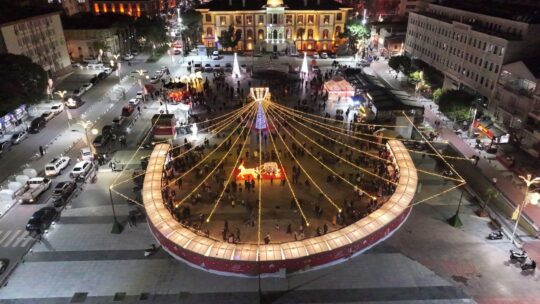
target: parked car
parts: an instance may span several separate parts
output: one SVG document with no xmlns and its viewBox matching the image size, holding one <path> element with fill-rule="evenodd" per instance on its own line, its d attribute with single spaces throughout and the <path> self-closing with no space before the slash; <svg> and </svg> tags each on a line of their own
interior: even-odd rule
<svg viewBox="0 0 540 304">
<path fill-rule="evenodd" d="M 42 117 L 37 117 L 33 119 L 30 124 L 29 131 L 31 133 L 37 133 L 46 126 L 46 120 Z"/>
<path fill-rule="evenodd" d="M 64 108 L 64 104 L 60 103 L 59 104 L 53 105 L 51 107 L 50 111 L 54 113 L 54 115 L 57 115 L 63 112 Z"/>
<path fill-rule="evenodd" d="M 75 89 L 72 93 L 73 96 L 79 97 L 83 95 L 84 93 L 85 92 L 80 89 Z"/>
<path fill-rule="evenodd" d="M 85 178 L 90 171 L 92 167 L 92 163 L 89 161 L 83 160 L 85 161 L 78 162 L 74 167 L 70 173 L 69 176 L 72 178 Z"/>
<path fill-rule="evenodd" d="M 94 157 L 92 151 L 91 152 L 90 148 L 82 148 L 81 151 L 81 159 L 84 161 L 89 161 L 89 162 L 93 161 Z"/>
<path fill-rule="evenodd" d="M 93 85 L 96 85 L 99 81 L 100 80 L 98 76 L 98 74 L 94 75 L 90 80 L 89 83 Z"/>
<path fill-rule="evenodd" d="M 43 118 L 47 121 L 49 121 L 53 119 L 55 115 L 54 114 L 52 111 L 45 111 L 47 112 L 43 112 L 41 116 Z"/>
<path fill-rule="evenodd" d="M 226 63 L 225 68 L 226 71 L 232 71 L 232 67 L 231 63 Z"/>
<path fill-rule="evenodd" d="M 69 166 L 71 162 L 70 158 L 66 156 L 60 156 L 62 157 L 55 158 L 49 163 L 45 166 L 45 175 L 48 176 L 54 176 L 59 175 L 62 171 L 64 169 Z"/>
<path fill-rule="evenodd" d="M 360 59 L 362 60 L 358 61 L 357 66 L 365 67 L 369 67 L 370 66 L 370 62 L 364 59 Z"/>
<path fill-rule="evenodd" d="M 60 213 L 53 207 L 45 207 L 35 212 L 29 220 L 26 226 L 26 230 L 29 232 L 35 232 L 39 234 L 43 233 L 51 224 L 57 217 Z"/>
<path fill-rule="evenodd" d="M 139 91 L 136 93 L 136 97 L 135 98 L 142 100 L 143 100 L 144 95 L 143 91 Z"/>
<path fill-rule="evenodd" d="M 204 72 L 212 72 L 213 70 L 212 66 L 210 65 L 212 64 L 205 64 L 204 68 Z"/>
<path fill-rule="evenodd" d="M 150 79 L 150 83 L 154 84 L 159 82 L 159 77 L 155 76 L 152 76 Z"/>
<path fill-rule="evenodd" d="M 102 80 L 108 77 L 109 75 L 110 74 L 106 72 L 103 72 L 99 73 L 97 77 L 98 77 L 99 80 Z"/>
<path fill-rule="evenodd" d="M 81 89 L 84 89 L 85 92 L 89 91 L 93 86 L 93 84 L 91 83 L 87 83 L 83 85 L 82 84 Z"/>
<path fill-rule="evenodd" d="M 118 116 L 114 118 L 112 122 L 114 126 L 118 127 L 122 126 L 125 121 L 125 117 L 121 116 Z"/>
<path fill-rule="evenodd" d="M 12 144 L 18 144 L 23 140 L 28 137 L 28 133 L 26 130 L 22 130 L 17 132 L 12 135 L 11 140 Z"/>
<path fill-rule="evenodd" d="M 0 154 L 2 154 L 9 149 L 10 146 L 11 148 L 11 144 L 12 145 L 10 140 L 5 140 L 7 141 L 0 142 Z"/>
<path fill-rule="evenodd" d="M 74 62 L 70 65 L 74 68 L 80 68 L 82 67 L 81 63 L 75 62 Z"/>
<path fill-rule="evenodd" d="M 328 58 L 328 54 L 326 52 L 322 52 L 320 55 L 320 58 L 323 59 L 327 59 Z"/>
<path fill-rule="evenodd" d="M 123 56 L 123 59 L 128 61 L 133 59 L 135 57 L 131 54 L 127 54 Z"/>
<path fill-rule="evenodd" d="M 154 73 L 155 76 L 159 78 L 165 73 L 165 69 L 159 69 L 161 70 L 156 70 Z"/>
<path fill-rule="evenodd" d="M 112 73 L 113 72 L 113 68 L 111 67 L 107 67 L 102 70 L 104 71 L 99 74 L 105 73 L 103 74 L 108 75 Z"/>
<path fill-rule="evenodd" d="M 219 51 L 213 51 L 212 56 L 212 60 L 219 60 L 220 58 Z"/>
<path fill-rule="evenodd" d="M 194 70 L 195 72 L 202 71 L 202 64 L 200 63 L 195 63 L 194 66 Z"/>
<path fill-rule="evenodd" d="M 139 98 L 134 98 L 129 100 L 129 105 L 134 108 L 138 106 L 140 103 L 141 99 Z"/>
<path fill-rule="evenodd" d="M 107 144 L 109 140 L 109 136 L 107 135 L 105 135 L 101 134 L 103 135 L 98 135 L 94 140 L 93 142 L 93 146 L 97 148 L 103 147 Z"/>
<path fill-rule="evenodd" d="M 67 199 L 73 193 L 76 188 L 76 183 L 75 183 L 71 181 L 65 181 L 58 183 L 55 187 L 53 191 L 53 196 L 58 197 L 62 197 L 63 199 Z"/>
<path fill-rule="evenodd" d="M 127 117 L 132 116 L 130 115 L 134 112 L 134 108 L 132 106 L 128 105 L 122 108 L 121 114 L 123 117 Z"/>
<path fill-rule="evenodd" d="M 318 53 L 316 52 L 315 51 L 312 55 L 312 58 L 315 59 L 319 59 L 320 57 Z"/>
<path fill-rule="evenodd" d="M 0 260 L 0 275 L 1 275 L 6 271 L 9 264 L 9 259 L 3 258 L 1 259 Z"/>
</svg>

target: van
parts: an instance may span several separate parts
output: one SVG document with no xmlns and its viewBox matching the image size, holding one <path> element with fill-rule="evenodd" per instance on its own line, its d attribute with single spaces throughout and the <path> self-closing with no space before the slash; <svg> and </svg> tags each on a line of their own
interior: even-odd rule
<svg viewBox="0 0 540 304">
<path fill-rule="evenodd" d="M 30 124 L 29 131 L 31 133 L 37 133 L 46 126 L 46 120 L 42 117 L 37 117 L 33 119 Z"/>
<path fill-rule="evenodd" d="M 63 169 L 65 169 L 70 163 L 70 158 L 66 156 L 62 156 L 64 157 L 55 158 L 48 164 L 45 167 L 45 175 L 48 176 L 55 176 L 61 173 Z"/>
</svg>

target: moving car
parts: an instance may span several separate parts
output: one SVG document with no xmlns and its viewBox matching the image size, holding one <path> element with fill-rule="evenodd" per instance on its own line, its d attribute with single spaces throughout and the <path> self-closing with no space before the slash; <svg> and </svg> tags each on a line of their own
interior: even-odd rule
<svg viewBox="0 0 540 304">
<path fill-rule="evenodd" d="M 74 96 L 79 97 L 83 95 L 84 93 L 85 92 L 80 89 L 75 89 L 72 94 Z"/>
<path fill-rule="evenodd" d="M 30 124 L 29 131 L 31 133 L 37 133 L 46 126 L 46 120 L 42 117 L 37 117 L 33 119 Z"/>
<path fill-rule="evenodd" d="M 59 213 L 54 207 L 45 207 L 35 212 L 29 220 L 26 226 L 26 230 L 29 232 L 35 232 L 39 234 L 43 233 L 51 224 L 55 220 Z"/>
<path fill-rule="evenodd" d="M 220 58 L 219 51 L 213 51 L 212 56 L 212 60 L 219 60 Z"/>
<path fill-rule="evenodd" d="M 12 135 L 11 140 L 12 144 L 18 144 L 23 140 L 28 137 L 28 132 L 24 130 L 22 130 L 17 132 Z"/>
<path fill-rule="evenodd" d="M 104 73 L 106 75 L 107 75 L 111 74 L 113 70 L 112 67 L 107 67 L 102 70 L 104 71 L 99 74 Z"/>
<path fill-rule="evenodd" d="M 76 183 L 75 183 L 71 181 L 64 181 L 59 183 L 55 186 L 55 187 L 53 191 L 53 197 L 59 197 L 65 200 L 65 199 L 69 198 L 76 188 Z"/>
<path fill-rule="evenodd" d="M 105 135 L 101 134 L 103 135 L 99 135 L 94 139 L 93 144 L 94 147 L 99 148 L 104 146 L 108 143 L 109 139 L 109 136 Z"/>
<path fill-rule="evenodd" d="M 55 117 L 54 113 L 50 111 L 45 111 L 47 112 L 43 112 L 41 116 L 43 118 L 47 121 L 53 120 L 51 119 Z"/>
<path fill-rule="evenodd" d="M 85 160 L 77 163 L 72 170 L 69 175 L 72 178 L 78 178 L 82 177 L 83 178 L 87 176 L 87 175 L 90 171 L 92 167 L 92 163 L 89 161 Z"/>
<path fill-rule="evenodd" d="M 124 55 L 123 58 L 123 59 L 128 61 L 133 59 L 134 57 L 133 55 L 128 53 L 129 54 Z"/>
<path fill-rule="evenodd" d="M 327 59 L 328 58 L 328 54 L 326 52 L 322 52 L 320 55 L 320 58 L 323 59 Z"/>
<path fill-rule="evenodd" d="M 106 72 L 102 72 L 97 75 L 97 76 L 99 80 L 102 80 L 108 77 L 110 75 Z"/>
<path fill-rule="evenodd" d="M 18 196 L 17 199 L 20 203 L 33 203 L 37 202 L 37 198 L 51 186 L 51 180 L 46 178 L 40 177 L 36 177 L 28 180 L 25 185 L 25 189 L 23 193 Z"/>
<path fill-rule="evenodd" d="M 80 97 L 76 96 L 72 96 L 65 101 L 65 105 L 70 109 L 75 109 L 83 105 L 84 103 L 84 102 Z"/>
<path fill-rule="evenodd" d="M 59 104 L 53 105 L 51 107 L 50 111 L 54 113 L 54 115 L 57 115 L 63 112 L 64 108 L 64 104 L 60 103 Z"/>
<path fill-rule="evenodd" d="M 60 156 L 62 157 L 55 158 L 49 163 L 45 166 L 45 175 L 48 176 L 54 176 L 59 175 L 62 171 L 64 169 L 69 166 L 70 162 L 70 158 L 66 156 Z"/>
<path fill-rule="evenodd" d="M 159 77 L 155 76 L 152 76 L 150 79 L 150 83 L 154 84 L 159 82 Z"/>
</svg>

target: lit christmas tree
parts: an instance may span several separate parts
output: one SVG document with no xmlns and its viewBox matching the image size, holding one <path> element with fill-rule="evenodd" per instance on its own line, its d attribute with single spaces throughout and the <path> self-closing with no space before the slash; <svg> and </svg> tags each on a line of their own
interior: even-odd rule
<svg viewBox="0 0 540 304">
<path fill-rule="evenodd" d="M 236 75 L 235 76 L 237 79 L 240 75 L 240 70 L 237 57 L 237 53 L 234 53 L 234 57 L 233 68 L 232 75 Z"/>
<path fill-rule="evenodd" d="M 257 114 L 255 124 L 255 128 L 258 130 L 263 130 L 267 129 L 267 123 L 265 115 L 262 107 L 262 103 L 260 102 L 259 102 Z"/>
</svg>

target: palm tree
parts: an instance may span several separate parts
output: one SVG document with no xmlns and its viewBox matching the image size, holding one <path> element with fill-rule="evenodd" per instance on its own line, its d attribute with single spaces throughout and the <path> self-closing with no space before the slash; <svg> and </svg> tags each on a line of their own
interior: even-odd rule
<svg viewBox="0 0 540 304">
<path fill-rule="evenodd" d="M 482 205 L 480 210 L 478 211 L 478 215 L 483 217 L 487 216 L 487 211 L 485 210 L 487 206 L 492 199 L 494 199 L 499 196 L 499 192 L 494 188 L 492 187 L 488 187 L 490 188 L 486 189 L 484 194 L 485 196 L 484 204 Z"/>
</svg>

